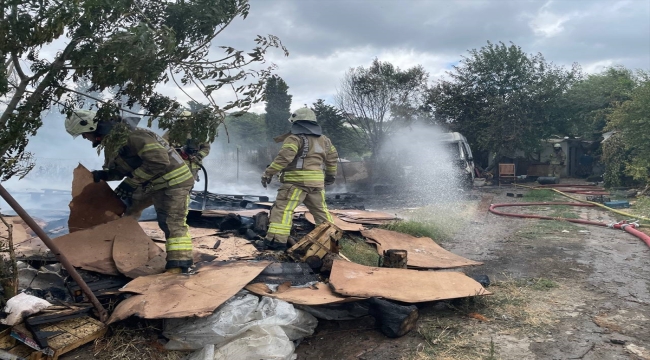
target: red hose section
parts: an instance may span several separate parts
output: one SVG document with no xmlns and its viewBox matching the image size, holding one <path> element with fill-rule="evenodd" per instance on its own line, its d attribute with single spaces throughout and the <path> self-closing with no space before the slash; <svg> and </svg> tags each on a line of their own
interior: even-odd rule
<svg viewBox="0 0 650 360">
<path fill-rule="evenodd" d="M 650 247 L 650 236 L 638 230 L 633 226 L 624 226 L 624 227 L 619 224 L 615 224 L 617 225 L 614 225 L 614 228 L 620 229 L 621 228 L 627 232 L 635 236 L 643 241 Z"/>
<path fill-rule="evenodd" d="M 530 203 L 505 203 L 491 204 L 489 211 L 497 215 L 525 218 L 553 220 L 557 220 L 590 225 L 608 227 L 610 225 L 600 222 L 578 219 L 573 219 L 547 216 L 530 214 L 522 214 L 506 213 L 495 209 L 501 207 L 527 206 L 552 205 L 560 205 L 584 207 L 595 207 L 595 205 L 582 203 L 566 202 L 532 202 Z M 650 247 L 650 236 L 636 229 L 634 225 L 630 224 L 625 226 L 627 222 L 623 221 L 611 226 L 616 229 L 622 229 L 642 240 Z"/>
<path fill-rule="evenodd" d="M 552 205 L 560 205 L 584 207 L 595 207 L 591 204 L 568 202 L 531 202 L 529 203 L 508 203 L 492 204 L 489 209 L 489 211 L 495 214 L 505 216 L 509 216 L 523 218 L 543 219 L 550 220 L 558 220 L 590 225 L 603 226 L 607 227 L 607 224 L 588 220 L 553 217 L 540 215 L 528 214 L 516 214 L 503 212 L 495 209 L 499 207 L 529 206 L 537 206 L 541 205 L 545 206 Z"/>
</svg>

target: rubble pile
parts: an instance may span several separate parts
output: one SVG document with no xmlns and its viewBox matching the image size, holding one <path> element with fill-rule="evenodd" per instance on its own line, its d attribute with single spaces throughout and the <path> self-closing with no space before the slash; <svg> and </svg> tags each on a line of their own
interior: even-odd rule
<svg viewBox="0 0 650 360">
<path fill-rule="evenodd" d="M 295 210 L 291 245 L 286 254 L 258 251 L 251 243 L 263 238 L 268 227 L 268 211 L 273 204 L 262 198 L 253 201 L 239 197 L 200 195 L 205 210 L 192 210 L 188 217 L 194 249 L 195 270 L 191 275 L 165 273 L 165 237 L 155 221 L 138 222 L 130 217 L 119 217 L 124 210 L 109 187 L 93 183 L 88 171 L 81 166 L 75 169 L 68 233 L 52 240 L 79 274 L 92 293 L 111 314 L 105 324 L 95 319 L 98 313 L 89 302 L 82 285 L 75 283 L 44 243 L 17 217 L 6 217 L 14 226 L 14 242 L 19 265 L 19 294 L 7 302 L 4 330 L 0 332 L 0 357 L 6 353 L 21 358 L 55 358 L 106 334 L 109 325 L 134 316 L 145 319 L 165 319 L 165 349 L 189 351 L 189 359 L 292 359 L 295 342 L 314 333 L 319 318 L 341 320 L 373 315 L 379 330 L 389 337 L 399 337 L 409 332 L 417 324 L 418 310 L 413 304 L 491 294 L 478 282 L 458 271 L 431 271 L 482 265 L 446 251 L 429 238 L 418 238 L 376 227 L 398 219 L 393 215 L 366 210 L 356 204 L 353 209 L 330 210 L 335 222 L 315 225 L 313 216 L 302 205 Z M 385 258 L 383 267 L 371 267 L 353 263 L 339 252 L 339 241 L 347 232 L 363 237 Z M 209 209 L 216 202 L 233 208 L 239 202 L 239 209 Z M 397 267 L 388 259 L 388 254 L 399 257 Z"/>
</svg>

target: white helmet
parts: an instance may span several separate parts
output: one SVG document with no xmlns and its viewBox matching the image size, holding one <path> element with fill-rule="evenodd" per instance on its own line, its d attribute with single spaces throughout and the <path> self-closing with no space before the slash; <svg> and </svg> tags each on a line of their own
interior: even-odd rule
<svg viewBox="0 0 650 360">
<path fill-rule="evenodd" d="M 89 110 L 75 110 L 70 116 L 66 118 L 65 123 L 65 127 L 67 132 L 75 138 L 80 135 L 87 132 L 93 132 L 97 130 L 97 123 L 94 122 L 94 118 L 97 112 Z"/>
<path fill-rule="evenodd" d="M 553 145 L 554 149 L 559 149 L 561 148 L 561 144 L 557 143 L 556 143 Z"/>
<path fill-rule="evenodd" d="M 308 107 L 304 107 L 297 110 L 293 113 L 291 115 L 289 119 L 288 120 L 292 123 L 296 121 L 298 121 L 303 120 L 316 122 L 317 121 L 315 112 L 308 108 Z"/>
</svg>

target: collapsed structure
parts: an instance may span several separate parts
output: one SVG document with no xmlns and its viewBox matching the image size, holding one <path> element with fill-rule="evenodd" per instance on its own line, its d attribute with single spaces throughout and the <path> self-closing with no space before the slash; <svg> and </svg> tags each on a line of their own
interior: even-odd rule
<svg viewBox="0 0 650 360">
<path fill-rule="evenodd" d="M 193 350 L 193 359 L 254 358 L 271 354 L 280 358 L 290 358 L 294 351 L 294 341 L 312 334 L 319 318 L 336 319 L 373 315 L 380 330 L 389 337 L 402 336 L 414 327 L 419 316 L 413 304 L 489 294 L 482 284 L 458 271 L 430 271 L 482 265 L 444 250 L 430 238 L 419 238 L 376 227 L 398 219 L 391 214 L 355 209 L 330 210 L 333 221 L 316 225 L 313 216 L 302 206 L 296 209 L 291 234 L 298 240 L 284 255 L 255 249 L 252 242 L 263 238 L 268 228 L 269 202 L 233 199 L 228 210 L 193 211 L 188 218 L 193 245 L 193 260 L 197 265 L 196 274 L 190 275 L 165 273 L 165 237 L 156 222 L 138 222 L 130 217 L 121 217 L 125 207 L 106 183 L 93 183 L 92 174 L 80 165 L 75 171 L 68 223 L 70 233 L 52 240 L 61 254 L 53 254 L 45 243 L 19 217 L 7 218 L 13 223 L 15 256 L 20 260 L 19 281 L 23 296 L 46 299 L 39 307 L 6 310 L 26 316 L 22 323 L 18 320 L 5 330 L 4 335 L 20 340 L 2 351 L 32 353 L 54 358 L 105 334 L 108 325 L 134 316 L 146 319 L 168 319 L 164 332 L 169 350 Z M 338 252 L 343 233 L 354 233 L 376 248 L 384 266 L 367 266 L 354 263 Z M 84 336 L 72 336 L 68 330 L 70 321 L 84 329 Z M 57 264 L 57 258 L 64 258 L 75 268 L 71 270 Z M 71 272 L 79 272 L 80 282 L 70 278 Z M 102 313 L 110 302 L 111 311 L 105 319 Z M 246 208 L 230 210 L 237 201 Z M 264 308 L 264 317 L 260 319 L 260 307 Z"/>
</svg>

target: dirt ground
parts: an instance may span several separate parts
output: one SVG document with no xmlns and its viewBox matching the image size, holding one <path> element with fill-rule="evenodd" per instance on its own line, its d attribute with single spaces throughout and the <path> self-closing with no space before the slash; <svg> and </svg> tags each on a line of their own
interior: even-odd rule
<svg viewBox="0 0 650 360">
<path fill-rule="evenodd" d="M 398 199 L 392 202 L 383 197 L 372 207 L 372 199 L 367 199 L 367 208 L 393 212 L 405 218 L 433 224 L 446 234 L 445 239 L 438 239 L 442 246 L 455 253 L 481 262 L 485 265 L 462 270 L 471 275 L 487 274 L 493 282 L 488 289 L 494 294 L 467 300 L 419 304 L 420 317 L 417 329 L 399 339 L 388 339 L 375 329 L 373 319 L 368 317 L 353 321 L 320 321 L 314 335 L 303 340 L 297 348 L 297 359 L 402 360 L 446 359 L 650 359 L 650 263 L 650 248 L 640 240 L 620 230 L 556 221 L 518 219 L 490 214 L 487 210 L 491 203 L 531 201 L 530 195 L 520 198 L 506 197 L 507 192 L 528 193 L 524 190 L 503 187 L 476 189 L 461 202 L 443 202 L 428 206 Z M 600 209 L 536 206 L 528 208 L 508 208 L 512 212 L 524 212 L 611 222 L 621 219 Z M 65 359 L 94 359 L 98 344 L 89 345 L 65 355 Z M 155 358 L 165 359 L 180 358 L 179 354 L 161 351 Z M 134 344 L 157 343 L 153 337 L 128 342 Z M 100 358 L 119 359 L 114 354 Z"/>
<path fill-rule="evenodd" d="M 315 334 L 301 343 L 297 348 L 298 359 L 613 359 L 650 359 L 650 265 L 650 248 L 640 240 L 622 231 L 594 226 L 573 224 L 566 222 L 502 217 L 486 212 L 490 203 L 525 201 L 529 199 L 506 197 L 513 188 L 503 187 L 476 190 L 460 211 L 447 204 L 431 210 L 432 222 L 438 211 L 463 215 L 439 225 L 450 228 L 450 238 L 441 243 L 446 249 L 471 259 L 485 262 L 482 266 L 463 270 L 469 274 L 487 274 L 494 283 L 488 288 L 494 295 L 465 301 L 420 304 L 420 317 L 418 329 L 399 339 L 388 339 L 375 329 L 372 319 L 338 322 L 320 321 Z M 620 219 L 605 211 L 593 208 L 568 208 L 538 206 L 533 208 L 507 210 L 612 222 Z M 396 209 L 404 218 L 413 215 L 413 209 Z M 525 194 L 527 190 L 516 190 Z"/>
</svg>

